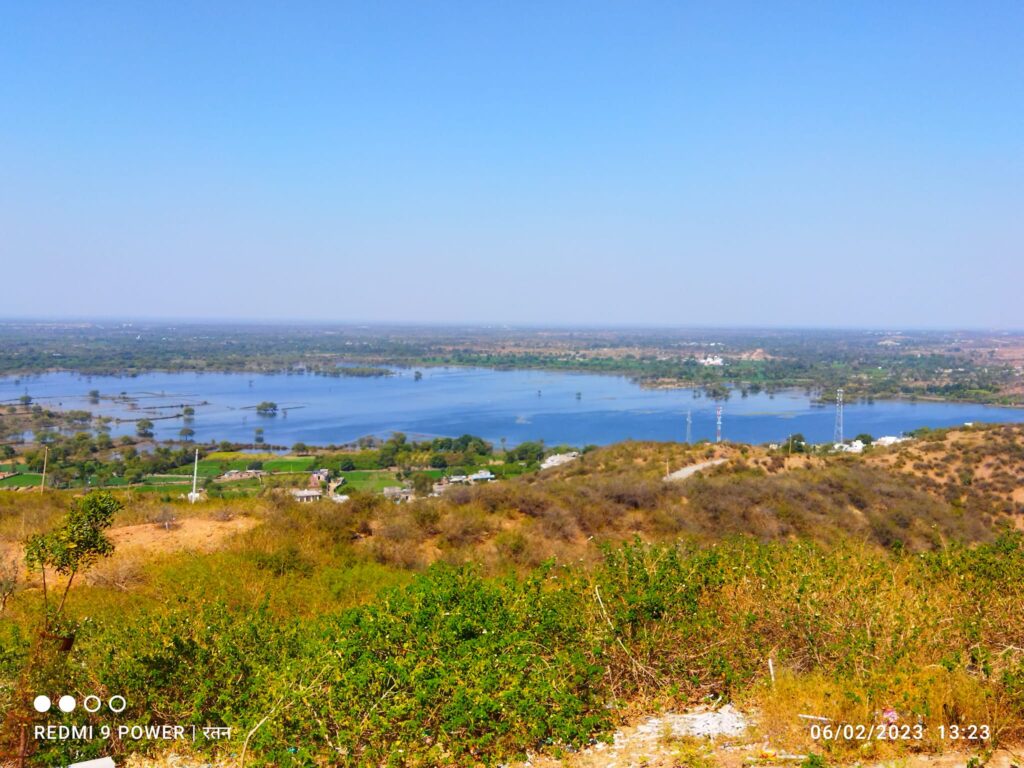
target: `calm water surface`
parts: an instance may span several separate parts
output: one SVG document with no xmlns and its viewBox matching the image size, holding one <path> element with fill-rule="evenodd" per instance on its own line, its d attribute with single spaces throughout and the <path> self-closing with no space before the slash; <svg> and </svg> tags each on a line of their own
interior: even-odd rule
<svg viewBox="0 0 1024 768">
<path fill-rule="evenodd" d="M 472 368 L 425 368 L 419 382 L 410 370 L 398 370 L 394 376 L 379 378 L 336 378 L 295 374 L 240 374 L 152 373 L 134 377 L 86 376 L 70 373 L 0 378 L 0 401 L 12 402 L 26 393 L 45 406 L 82 409 L 126 420 L 112 425 L 113 435 L 135 434 L 134 419 L 152 418 L 157 438 L 174 439 L 184 424 L 181 418 L 153 419 L 177 413 L 183 403 L 195 406 L 195 440 L 253 441 L 255 428 L 263 427 L 266 443 L 288 446 L 300 441 L 315 444 L 345 443 L 363 436 L 401 431 L 416 437 L 478 435 L 497 444 L 504 437 L 510 445 L 541 438 L 548 444 L 606 444 L 626 439 L 684 440 L 686 412 L 691 411 L 693 440 L 715 438 L 715 402 L 687 390 L 645 390 L 624 377 L 530 371 L 500 371 Z M 723 404 L 723 438 L 752 443 L 783 441 L 789 434 L 800 432 L 814 443 L 832 439 L 835 409 L 813 406 L 804 392 L 790 391 L 772 396 L 763 393 L 742 398 L 738 391 Z M 973 422 L 1024 422 L 1024 410 L 967 404 L 882 401 L 872 403 L 848 403 L 845 409 L 845 434 L 897 435 L 922 426 L 941 427 Z M 275 401 L 282 410 L 274 417 L 257 416 L 254 406 L 263 400 Z M 102 395 L 98 404 L 89 403 L 88 392 L 96 388 Z M 114 398 L 123 394 L 132 399 L 126 402 Z"/>
</svg>

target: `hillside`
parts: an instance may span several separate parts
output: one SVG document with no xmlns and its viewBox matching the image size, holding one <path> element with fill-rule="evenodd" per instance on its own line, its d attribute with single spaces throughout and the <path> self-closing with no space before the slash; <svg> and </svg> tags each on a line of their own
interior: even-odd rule
<svg viewBox="0 0 1024 768">
<path fill-rule="evenodd" d="M 400 504 L 358 491 L 347 504 L 298 504 L 272 488 L 257 497 L 186 504 L 124 492 L 110 534 L 116 550 L 77 581 L 68 603 L 75 639 L 69 653 L 33 637 L 41 615 L 39 576 L 20 575 L 0 621 L 0 692 L 8 716 L 0 735 L 11 749 L 15 724 L 39 719 L 26 709 L 32 690 L 123 691 L 131 722 L 221 724 L 236 729 L 227 744 L 193 744 L 199 755 L 234 763 L 247 733 L 250 765 L 487 765 L 597 745 L 626 723 L 707 703 L 730 701 L 757 720 L 747 744 L 765 741 L 796 754 L 821 753 L 831 762 L 964 748 L 935 736 L 937 726 L 986 721 L 995 735 L 984 746 L 1017 744 L 1024 735 L 1024 539 L 1005 532 L 1019 526 L 1022 431 L 1003 427 L 942 432 L 859 455 L 811 455 L 748 446 L 627 443 L 594 450 L 561 467 Z M 930 735 L 911 744 L 878 744 L 865 754 L 856 742 L 811 740 L 800 713 L 870 724 L 891 707 L 904 722 L 928 723 Z M 54 527 L 78 495 L 53 493 L 0 495 L 0 533 L 8 559 L 17 558 L 24 535 Z M 97 755 L 101 749 L 160 756 L 169 745 L 151 740 L 134 745 L 40 745 L 29 764 L 46 765 Z M 660 765 L 681 754 L 709 766 L 736 761 L 671 738 Z M 721 460 L 679 483 L 664 480 L 670 471 Z M 601 764 L 593 750 L 579 765 Z"/>
</svg>

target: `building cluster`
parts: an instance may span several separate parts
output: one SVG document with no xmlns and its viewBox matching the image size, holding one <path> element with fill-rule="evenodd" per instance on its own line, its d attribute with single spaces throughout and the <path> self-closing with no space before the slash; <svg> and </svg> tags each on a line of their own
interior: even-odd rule
<svg viewBox="0 0 1024 768">
<path fill-rule="evenodd" d="M 346 483 L 345 477 L 332 481 L 330 469 L 322 468 L 313 471 L 310 475 L 306 489 L 292 489 L 291 494 L 297 501 L 305 503 L 321 500 L 326 497 L 336 503 L 343 503 L 349 500 L 350 496 L 337 493 L 338 489 Z"/>
<path fill-rule="evenodd" d="M 837 443 L 833 445 L 833 450 L 837 452 L 854 453 L 862 453 L 867 446 L 862 440 L 853 440 L 853 441 L 842 443 Z M 887 436 L 882 436 L 872 441 L 871 446 L 888 447 L 905 441 L 909 439 L 905 437 Z"/>
</svg>

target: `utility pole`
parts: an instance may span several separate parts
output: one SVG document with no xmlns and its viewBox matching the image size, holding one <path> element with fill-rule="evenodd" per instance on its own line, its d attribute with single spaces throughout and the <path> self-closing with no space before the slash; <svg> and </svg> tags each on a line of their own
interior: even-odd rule
<svg viewBox="0 0 1024 768">
<path fill-rule="evenodd" d="M 44 463 L 41 478 L 40 491 L 41 493 L 45 491 L 45 485 L 47 468 L 48 458 L 48 446 L 44 446 Z"/>
<path fill-rule="evenodd" d="M 197 490 L 198 460 L 198 447 L 195 451 L 195 457 L 192 492 L 188 496 L 190 503 L 194 504 L 199 497 Z"/>
</svg>

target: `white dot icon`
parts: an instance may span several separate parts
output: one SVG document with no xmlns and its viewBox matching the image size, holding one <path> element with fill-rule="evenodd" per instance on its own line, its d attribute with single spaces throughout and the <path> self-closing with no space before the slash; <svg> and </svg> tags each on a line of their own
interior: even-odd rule
<svg viewBox="0 0 1024 768">
<path fill-rule="evenodd" d="M 63 695 L 58 701 L 58 707 L 62 712 L 69 713 L 73 711 L 76 707 L 76 701 L 74 697 L 69 695 Z"/>
<path fill-rule="evenodd" d="M 50 710 L 51 704 L 51 700 L 46 695 L 40 695 L 34 698 L 33 704 L 34 708 L 37 712 L 44 713 Z"/>
</svg>

